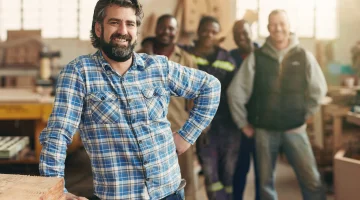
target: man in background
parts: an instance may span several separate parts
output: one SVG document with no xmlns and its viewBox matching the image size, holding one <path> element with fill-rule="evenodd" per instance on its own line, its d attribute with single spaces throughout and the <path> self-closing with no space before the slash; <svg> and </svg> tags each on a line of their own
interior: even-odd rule
<svg viewBox="0 0 360 200">
<path fill-rule="evenodd" d="M 317 166 L 306 131 L 306 119 L 317 110 L 322 99 L 326 95 L 327 87 L 325 79 L 321 69 L 313 55 L 301 47 L 295 35 L 290 33 L 290 28 L 288 16 L 284 10 L 275 10 L 270 13 L 268 28 L 270 34 L 264 45 L 246 58 L 231 84 L 227 92 L 233 117 L 238 127 L 242 129 L 244 133 L 250 137 L 255 136 L 256 162 L 258 168 L 261 200 L 277 200 L 274 179 L 274 172 L 279 151 L 281 148 L 295 172 L 301 188 L 303 199 L 310 200 L 322 200 L 326 198 Z"/>
<path fill-rule="evenodd" d="M 221 98 L 219 108 L 214 118 L 208 131 L 201 135 L 197 143 L 197 152 L 205 178 L 206 189 L 209 200 L 223 200 L 232 199 L 233 187 L 233 175 L 238 154 L 238 150 L 240 142 L 240 131 L 236 126 L 231 117 L 226 94 L 226 90 L 237 68 L 235 63 L 229 52 L 219 46 L 219 41 L 218 34 L 221 28 L 220 24 L 216 18 L 209 16 L 204 16 L 199 23 L 197 32 L 198 40 L 195 40 L 193 45 L 183 46 L 183 48 L 193 55 L 196 59 L 197 64 L 199 69 L 213 75 L 221 82 L 222 88 Z"/>
<path fill-rule="evenodd" d="M 155 37 L 151 37 L 145 38 L 142 42 L 142 48 L 138 51 L 149 54 L 164 55 L 172 61 L 188 67 L 196 69 L 197 67 L 195 62 L 191 55 L 177 46 L 175 40 L 178 28 L 177 21 L 174 16 L 167 14 L 158 17 L 155 32 Z M 192 107 L 192 101 L 179 97 L 171 97 L 168 110 L 168 114 L 167 116 L 171 124 L 171 128 L 173 132 L 179 130 L 184 124 L 189 117 L 189 114 Z M 183 154 L 179 156 L 179 161 L 182 177 L 186 180 L 187 184 L 185 188 L 185 195 L 187 200 L 196 200 L 196 191 L 194 179 L 194 152 L 193 148 L 191 148 Z"/>
<path fill-rule="evenodd" d="M 233 184 L 234 189 L 233 194 L 234 200 L 242 200 L 244 191 L 246 185 L 247 175 L 249 171 L 251 163 L 251 156 L 253 157 L 253 161 L 255 161 L 255 154 L 254 139 L 251 134 L 246 133 L 242 133 L 241 137 L 239 153 L 233 179 L 234 186 Z M 252 34 L 250 25 L 244 20 L 239 20 L 234 23 L 233 30 L 233 37 L 236 44 L 237 48 L 230 51 L 231 56 L 233 57 L 235 61 L 237 66 L 240 67 L 244 59 L 252 52 L 259 47 L 257 43 L 253 42 L 251 38 Z M 257 164 L 254 162 L 255 186 L 255 199 L 259 200 L 258 185 Z"/>
</svg>

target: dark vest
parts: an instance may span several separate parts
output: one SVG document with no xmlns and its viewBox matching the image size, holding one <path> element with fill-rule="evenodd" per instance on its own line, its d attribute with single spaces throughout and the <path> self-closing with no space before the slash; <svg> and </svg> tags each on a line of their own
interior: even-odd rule
<svg viewBox="0 0 360 200">
<path fill-rule="evenodd" d="M 281 64 L 274 58 L 264 53 L 262 48 L 255 51 L 255 72 L 253 92 L 247 105 L 248 113 L 248 120 L 254 127 L 267 129 L 268 130 L 283 131 L 299 127 L 305 123 L 307 90 L 306 69 L 307 62 L 305 50 L 299 47 L 295 47 L 287 53 Z"/>
</svg>

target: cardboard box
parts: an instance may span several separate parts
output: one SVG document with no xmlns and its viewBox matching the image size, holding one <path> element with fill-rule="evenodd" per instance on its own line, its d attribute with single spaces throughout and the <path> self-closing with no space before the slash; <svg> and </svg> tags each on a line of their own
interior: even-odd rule
<svg viewBox="0 0 360 200">
<path fill-rule="evenodd" d="M 346 157 L 346 150 L 342 149 L 337 152 L 334 158 L 334 176 L 335 198 L 337 200 L 358 200 L 360 197 L 360 186 L 359 182 L 360 178 L 360 160 L 358 159 Z"/>
<path fill-rule="evenodd" d="M 1 65 L 8 66 L 13 66 L 30 67 L 39 66 L 40 57 L 39 54 L 41 50 L 42 46 L 41 41 L 41 30 L 20 30 L 18 31 L 7 31 L 7 42 L 8 46 L 5 51 L 4 63 Z"/>
</svg>

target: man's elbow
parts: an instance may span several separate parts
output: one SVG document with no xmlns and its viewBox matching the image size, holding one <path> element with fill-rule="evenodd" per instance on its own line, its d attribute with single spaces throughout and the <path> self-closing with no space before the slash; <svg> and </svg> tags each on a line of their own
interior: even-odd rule
<svg viewBox="0 0 360 200">
<path fill-rule="evenodd" d="M 209 76 L 211 77 L 209 82 L 208 87 L 209 88 L 215 92 L 220 95 L 221 91 L 221 84 L 219 80 L 215 77 L 211 75 Z"/>
</svg>

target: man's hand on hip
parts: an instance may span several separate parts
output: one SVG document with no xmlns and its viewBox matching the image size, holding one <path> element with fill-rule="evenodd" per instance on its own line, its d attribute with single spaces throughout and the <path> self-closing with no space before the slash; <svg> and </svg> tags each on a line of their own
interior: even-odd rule
<svg viewBox="0 0 360 200">
<path fill-rule="evenodd" d="M 249 138 L 252 138 L 254 135 L 254 129 L 251 124 L 249 124 L 245 126 L 242 128 L 243 133 Z"/>
<path fill-rule="evenodd" d="M 173 132 L 173 136 L 176 147 L 176 151 L 178 155 L 180 155 L 185 152 L 189 147 L 190 149 L 191 144 L 187 142 L 187 141 L 183 139 L 184 138 L 177 133 L 178 132 Z"/>
</svg>

